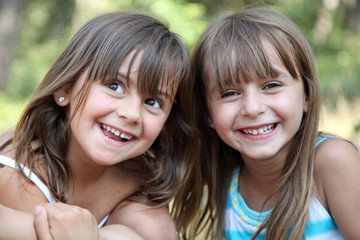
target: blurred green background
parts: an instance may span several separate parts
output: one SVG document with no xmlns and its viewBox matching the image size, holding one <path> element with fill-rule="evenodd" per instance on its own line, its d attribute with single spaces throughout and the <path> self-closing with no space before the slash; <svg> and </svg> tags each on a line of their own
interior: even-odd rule
<svg viewBox="0 0 360 240">
<path fill-rule="evenodd" d="M 360 146 L 360 27 L 360 0 L 274 0 L 270 1 L 240 0 L 90 0 L 0 0 L 0 132 L 13 129 L 20 114 L 39 83 L 70 37 L 83 24 L 94 16 L 110 11 L 125 10 L 148 13 L 168 23 L 171 30 L 180 33 L 190 52 L 199 35 L 209 22 L 223 12 L 230 10 L 238 10 L 246 6 L 266 5 L 273 9 L 282 13 L 294 21 L 303 31 L 313 48 L 321 81 L 323 100 L 322 116 L 320 129 L 334 133 L 353 141 L 356 145 Z"/>
</svg>

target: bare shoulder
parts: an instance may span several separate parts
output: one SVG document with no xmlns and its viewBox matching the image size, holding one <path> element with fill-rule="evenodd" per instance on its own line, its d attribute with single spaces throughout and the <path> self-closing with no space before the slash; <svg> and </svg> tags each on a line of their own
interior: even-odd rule
<svg viewBox="0 0 360 240">
<path fill-rule="evenodd" d="M 7 142 L 9 140 L 13 137 L 13 131 L 7 131 L 9 132 L 4 132 L 0 133 L 0 146 Z M 6 148 L 2 150 L 0 148 L 0 154 L 4 155 L 8 155 L 9 153 L 8 154 L 9 150 L 9 147 L 6 147 Z"/>
<path fill-rule="evenodd" d="M 330 167 L 334 165 L 338 165 L 351 164 L 357 161 L 356 158 L 359 157 L 359 153 L 355 146 L 348 142 L 342 139 L 334 138 L 328 138 L 317 147 L 315 157 L 315 167 L 325 167 L 322 165 L 327 165 L 331 164 Z"/>
<path fill-rule="evenodd" d="M 43 202 L 47 202 L 47 200 L 38 187 L 30 181 L 18 171 L 16 169 L 0 164 L 0 204 L 10 208 L 16 210 L 29 213 L 33 213 L 34 209 L 36 205 Z M 2 150 L 0 150 L 0 154 L 13 160 L 15 155 L 15 150 L 12 144 L 10 144 Z M 7 132 L 5 133 L 0 133 L 0 145 L 4 144 L 7 141 L 12 138 L 14 132 Z"/>
<path fill-rule="evenodd" d="M 167 208 L 165 207 L 157 208 L 141 203 L 134 202 L 130 201 L 126 201 L 121 203 L 115 211 L 111 215 L 108 221 L 107 220 L 107 225 L 114 224 L 120 224 L 125 225 L 133 229 L 140 235 L 145 239 L 154 240 L 169 240 L 176 239 L 176 230 L 174 222 Z"/>
<path fill-rule="evenodd" d="M 14 132 L 12 131 L 9 131 L 5 132 L 0 132 L 0 145 L 2 144 L 9 139 L 13 137 Z"/>
<path fill-rule="evenodd" d="M 360 173 L 360 155 L 356 148 L 350 143 L 344 140 L 335 138 L 328 138 L 317 147 L 315 155 L 315 177 L 317 181 L 321 186 L 319 190 L 323 189 L 330 184 L 341 184 L 341 181 L 350 180 L 358 173 Z M 360 174 L 358 175 L 360 178 Z"/>
<path fill-rule="evenodd" d="M 30 213 L 34 213 L 35 206 L 43 202 L 47 202 L 47 200 L 38 187 L 29 181 L 22 175 L 14 169 L 9 167 L 0 167 L 0 204 L 19 211 Z"/>
<path fill-rule="evenodd" d="M 359 185 L 360 179 L 360 155 L 356 148 L 350 143 L 341 139 L 327 139 L 317 147 L 315 157 L 315 177 L 318 193 L 319 200 L 329 212 L 341 231 L 347 239 L 360 239 L 360 230 L 355 227 L 353 223 L 360 217 L 360 189 Z"/>
</svg>

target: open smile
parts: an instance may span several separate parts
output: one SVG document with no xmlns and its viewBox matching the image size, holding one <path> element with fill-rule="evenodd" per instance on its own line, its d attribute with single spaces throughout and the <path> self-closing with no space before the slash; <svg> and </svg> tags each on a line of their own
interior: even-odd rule
<svg viewBox="0 0 360 240">
<path fill-rule="evenodd" d="M 101 129 L 102 129 L 105 136 L 110 139 L 119 142 L 126 142 L 134 138 L 134 136 L 132 136 L 126 133 L 122 132 L 121 131 L 110 126 L 105 124 L 101 124 Z"/>
<path fill-rule="evenodd" d="M 258 135 L 264 135 L 269 133 L 273 131 L 277 125 L 277 123 L 273 123 L 275 124 L 271 124 L 258 128 L 248 128 L 240 129 L 241 132 L 247 135 L 257 136 Z"/>
</svg>

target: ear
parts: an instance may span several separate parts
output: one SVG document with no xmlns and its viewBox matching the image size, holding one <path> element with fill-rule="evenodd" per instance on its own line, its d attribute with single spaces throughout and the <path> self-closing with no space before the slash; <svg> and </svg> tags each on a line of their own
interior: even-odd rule
<svg viewBox="0 0 360 240">
<path fill-rule="evenodd" d="M 70 96 L 69 91 L 70 93 L 70 88 L 66 86 L 63 86 L 53 94 L 55 102 L 60 106 L 64 107 L 68 105 L 70 102 Z"/>
<path fill-rule="evenodd" d="M 214 129 L 215 128 L 212 120 L 210 116 L 208 119 L 208 124 L 210 128 Z"/>
<path fill-rule="evenodd" d="M 305 114 L 308 110 L 308 98 L 309 97 L 305 96 L 303 106 L 303 111 Z"/>
</svg>

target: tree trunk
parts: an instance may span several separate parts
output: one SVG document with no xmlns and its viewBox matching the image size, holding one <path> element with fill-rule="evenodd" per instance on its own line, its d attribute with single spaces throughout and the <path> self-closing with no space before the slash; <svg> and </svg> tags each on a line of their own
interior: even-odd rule
<svg viewBox="0 0 360 240">
<path fill-rule="evenodd" d="M 10 72 L 10 68 L 13 60 L 14 49 L 16 41 L 17 35 L 20 25 L 20 20 L 21 14 L 23 10 L 25 0 L 0 0 L 0 91 L 5 89 L 7 84 Z"/>
<path fill-rule="evenodd" d="M 349 28 L 352 32 L 357 33 L 359 32 L 359 28 L 360 12 L 360 0 L 357 0 L 353 2 L 353 6 L 349 7 L 347 10 L 348 14 L 346 15 L 348 18 L 348 24 Z"/>
</svg>

